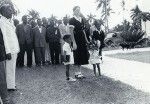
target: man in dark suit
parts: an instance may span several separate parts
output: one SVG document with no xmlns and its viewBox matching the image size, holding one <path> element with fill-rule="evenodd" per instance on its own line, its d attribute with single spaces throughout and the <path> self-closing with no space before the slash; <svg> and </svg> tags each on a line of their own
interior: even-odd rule
<svg viewBox="0 0 150 104">
<path fill-rule="evenodd" d="M 60 43 L 61 35 L 58 27 L 56 27 L 54 21 L 52 20 L 51 19 L 49 27 L 47 28 L 46 35 L 46 40 L 48 44 L 49 42 L 50 53 L 51 57 L 51 61 L 53 65 L 56 64 L 56 65 L 60 64 L 59 60 L 60 61 L 59 57 L 60 59 L 61 47 Z"/>
<path fill-rule="evenodd" d="M 45 51 L 46 39 L 45 41 L 46 33 L 46 29 L 43 25 L 42 27 L 42 23 L 41 19 L 38 19 L 37 22 L 38 26 L 37 24 L 33 29 L 32 27 L 33 39 L 34 47 L 35 57 L 35 61 L 37 66 L 40 66 L 45 64 Z"/>
<path fill-rule="evenodd" d="M 30 67 L 32 66 L 32 56 L 33 40 L 33 36 L 31 31 L 31 27 L 28 23 L 28 20 L 27 15 L 24 15 L 22 18 L 23 23 L 18 25 L 17 24 L 16 31 L 17 34 L 20 47 L 20 51 L 18 55 L 17 64 L 17 66 L 22 67 L 24 66 L 24 55 L 26 51 L 27 55 L 27 66 Z"/>
</svg>

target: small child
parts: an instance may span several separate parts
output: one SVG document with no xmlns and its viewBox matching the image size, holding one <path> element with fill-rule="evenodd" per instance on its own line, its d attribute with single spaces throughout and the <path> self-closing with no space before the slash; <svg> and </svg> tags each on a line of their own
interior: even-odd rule
<svg viewBox="0 0 150 104">
<path fill-rule="evenodd" d="M 69 69 L 70 71 L 70 65 L 75 63 L 74 62 L 72 47 L 71 44 L 72 43 L 71 36 L 72 35 L 67 34 L 69 35 L 64 35 L 63 39 L 65 42 L 63 46 L 63 50 L 64 60 L 64 64 L 66 67 L 66 80 L 71 81 L 75 81 L 77 80 L 71 77 L 70 76 Z"/>
<path fill-rule="evenodd" d="M 89 63 L 93 65 L 93 68 L 95 76 L 96 76 L 96 67 L 97 67 L 99 75 L 100 76 L 101 76 L 100 67 L 100 63 L 102 62 L 101 58 L 102 58 L 99 54 L 100 41 L 98 40 L 92 40 L 89 51 L 90 55 Z"/>
</svg>

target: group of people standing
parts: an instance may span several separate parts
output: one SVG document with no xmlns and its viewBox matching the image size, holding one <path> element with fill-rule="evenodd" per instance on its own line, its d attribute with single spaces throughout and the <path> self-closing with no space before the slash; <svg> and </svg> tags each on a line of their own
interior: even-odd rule
<svg viewBox="0 0 150 104">
<path fill-rule="evenodd" d="M 24 67 L 24 60 L 25 52 L 27 55 L 27 67 L 31 68 L 33 64 L 32 56 L 34 51 L 35 62 L 36 66 L 41 66 L 46 64 L 46 63 L 54 65 L 62 64 L 66 65 L 66 79 L 70 81 L 75 81 L 76 79 L 80 79 L 85 78 L 81 72 L 81 65 L 89 64 L 89 62 L 93 65 L 94 71 L 95 76 L 96 74 L 96 65 L 100 74 L 100 67 L 99 65 L 102 58 L 101 52 L 104 45 L 104 32 L 100 29 L 100 25 L 96 20 L 93 25 L 87 29 L 84 18 L 80 11 L 80 7 L 76 5 L 73 9 L 73 16 L 71 19 L 63 18 L 63 22 L 56 25 L 56 22 L 52 20 L 48 21 L 46 18 L 38 19 L 35 21 L 28 21 L 28 16 L 24 15 L 22 18 L 22 23 L 14 26 L 13 22 L 11 20 L 13 12 L 12 10 L 12 6 L 8 5 L 5 5 L 0 8 L 0 15 L 1 13 L 0 20 L 0 95 L 2 99 L 4 104 L 7 104 L 7 91 L 16 91 L 15 77 L 15 73 L 16 67 Z M 70 76 L 69 72 L 71 64 L 77 66 L 75 74 L 75 79 Z M 90 35 L 87 35 L 88 31 Z"/>
<path fill-rule="evenodd" d="M 65 26 L 70 29 L 69 30 L 70 33 L 67 32 L 64 36 L 62 36 L 64 41 L 63 48 L 63 54 L 65 58 L 64 63 L 66 66 L 66 74 L 67 80 L 72 81 L 76 81 L 76 79 L 80 79 L 85 78 L 81 72 L 81 65 L 92 64 L 95 76 L 96 76 L 96 68 L 98 69 L 99 75 L 99 76 L 101 75 L 100 70 L 100 64 L 102 61 L 102 48 L 104 48 L 104 40 L 105 36 L 103 31 L 101 29 L 101 24 L 97 21 L 94 22 L 93 25 L 88 28 L 88 27 L 86 24 L 85 19 L 81 12 L 80 13 L 80 8 L 79 6 L 75 6 L 73 9 L 73 17 L 69 20 L 68 25 Z M 75 79 L 71 77 L 70 76 L 69 71 L 71 63 L 72 64 L 76 66 L 77 66 L 75 74 Z M 73 58 L 70 57 L 73 56 Z M 88 35 L 89 34 L 91 35 Z"/>
</svg>

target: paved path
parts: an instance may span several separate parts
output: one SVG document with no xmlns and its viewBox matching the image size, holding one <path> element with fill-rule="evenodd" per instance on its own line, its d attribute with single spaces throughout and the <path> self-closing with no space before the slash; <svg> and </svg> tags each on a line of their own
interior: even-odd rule
<svg viewBox="0 0 150 104">
<path fill-rule="evenodd" d="M 105 56 L 104 57 L 104 62 L 101 66 L 103 75 L 105 75 L 116 80 L 118 80 L 125 83 L 130 85 L 136 88 L 137 89 L 150 93 L 150 64 L 134 61 L 129 61 L 129 60 L 113 58 Z M 150 48 L 137 48 L 139 49 L 125 50 L 126 51 L 118 50 L 108 51 L 104 52 L 104 55 L 107 55 L 119 53 L 126 53 L 146 51 L 150 51 Z M 85 67 L 92 69 L 92 66 L 90 65 L 86 66 Z"/>
</svg>

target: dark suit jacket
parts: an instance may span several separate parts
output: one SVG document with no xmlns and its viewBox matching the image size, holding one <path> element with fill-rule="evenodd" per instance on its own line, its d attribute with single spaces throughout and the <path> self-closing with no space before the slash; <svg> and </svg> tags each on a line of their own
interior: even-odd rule
<svg viewBox="0 0 150 104">
<path fill-rule="evenodd" d="M 51 27 L 49 26 L 46 31 L 46 40 L 48 43 L 55 42 L 60 42 L 61 35 L 59 30 L 58 27 Z"/>
<path fill-rule="evenodd" d="M 0 28 L 0 62 L 4 61 L 6 58 L 5 45 L 4 46 L 3 36 Z"/>
<path fill-rule="evenodd" d="M 46 36 L 46 28 L 42 26 L 41 29 L 42 27 L 41 34 L 39 28 L 38 26 L 37 26 L 33 28 L 32 31 L 33 37 L 33 41 L 34 47 L 45 47 L 46 43 L 46 38 L 45 40 Z"/>
<path fill-rule="evenodd" d="M 18 25 L 17 25 L 16 29 L 16 33 L 18 37 L 19 44 L 25 44 L 25 42 L 28 44 L 32 44 L 33 40 L 33 36 L 31 31 L 31 27 L 28 23 L 27 26 L 26 32 L 24 28 L 24 24 L 20 24 Z"/>
</svg>

